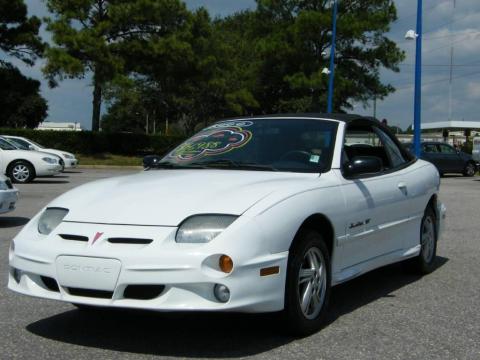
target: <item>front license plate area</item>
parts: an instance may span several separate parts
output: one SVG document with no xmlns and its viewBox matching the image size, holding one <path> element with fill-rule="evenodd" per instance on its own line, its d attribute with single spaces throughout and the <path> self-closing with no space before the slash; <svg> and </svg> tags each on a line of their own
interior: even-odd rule
<svg viewBox="0 0 480 360">
<path fill-rule="evenodd" d="M 110 291 L 114 291 L 117 282 L 121 267 L 121 262 L 115 259 L 99 258 L 71 256 L 59 256 L 56 261 L 57 277 L 59 284 L 65 287 Z"/>
</svg>

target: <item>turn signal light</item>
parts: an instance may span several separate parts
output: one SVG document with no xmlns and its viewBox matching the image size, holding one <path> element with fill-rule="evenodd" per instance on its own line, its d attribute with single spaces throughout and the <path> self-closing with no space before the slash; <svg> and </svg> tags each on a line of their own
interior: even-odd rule
<svg viewBox="0 0 480 360">
<path fill-rule="evenodd" d="M 222 272 L 227 273 L 231 273 L 233 269 L 233 261 L 230 257 L 226 255 L 222 255 L 219 259 L 219 267 Z"/>
</svg>

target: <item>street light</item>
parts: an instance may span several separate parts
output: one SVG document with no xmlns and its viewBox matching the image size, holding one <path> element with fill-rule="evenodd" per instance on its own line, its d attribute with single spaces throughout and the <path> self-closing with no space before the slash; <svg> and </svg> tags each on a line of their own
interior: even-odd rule
<svg viewBox="0 0 480 360">
<path fill-rule="evenodd" d="M 338 1 L 334 0 L 333 12 L 332 29 L 331 49 L 330 54 L 330 58 L 329 79 L 328 96 L 327 113 L 331 113 L 333 110 L 333 99 L 334 83 L 335 61 L 334 63 L 335 57 L 336 35 L 337 19 Z M 325 74 L 327 72 L 321 71 Z"/>
<path fill-rule="evenodd" d="M 422 73 L 422 17 L 423 7 L 422 0 L 417 0 L 417 28 L 416 32 L 413 30 L 409 30 L 404 37 L 408 40 L 416 40 L 416 49 L 415 72 L 415 84 L 414 107 L 414 151 L 416 156 L 420 157 L 421 147 L 420 145 L 421 141 L 421 93 L 422 79 L 421 81 Z"/>
</svg>

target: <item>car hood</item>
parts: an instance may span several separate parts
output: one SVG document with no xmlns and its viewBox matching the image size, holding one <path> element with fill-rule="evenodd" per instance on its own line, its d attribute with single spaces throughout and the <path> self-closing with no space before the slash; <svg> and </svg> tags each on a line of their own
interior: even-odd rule
<svg viewBox="0 0 480 360">
<path fill-rule="evenodd" d="M 7 150 L 3 152 L 7 157 L 13 159 L 13 158 L 20 159 L 31 160 L 35 159 L 40 160 L 44 157 L 48 156 L 54 158 L 58 160 L 58 156 L 45 152 L 41 151 L 29 150 L 14 149 L 16 150 Z"/>
<path fill-rule="evenodd" d="M 102 180 L 81 186 L 61 196 L 52 202 L 48 207 L 60 207 L 70 209 L 65 221 L 110 224 L 121 224 L 159 226 L 177 226 L 186 218 L 193 215 L 210 213 L 240 215 L 256 203 L 281 188 L 289 188 L 295 184 L 318 183 L 318 174 L 302 174 L 256 171 L 216 170 L 152 170 L 133 175 Z"/>
</svg>

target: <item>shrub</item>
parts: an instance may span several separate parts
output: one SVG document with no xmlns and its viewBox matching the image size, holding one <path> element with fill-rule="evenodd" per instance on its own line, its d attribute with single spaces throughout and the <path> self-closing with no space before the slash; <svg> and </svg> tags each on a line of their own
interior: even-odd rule
<svg viewBox="0 0 480 360">
<path fill-rule="evenodd" d="M 184 140 L 184 137 L 139 134 L 129 133 L 112 133 L 102 132 L 96 133 L 88 131 L 77 132 L 61 131 L 44 131 L 25 129 L 0 129 L 0 135 L 5 135 L 20 136 L 28 138 L 48 148 L 55 148 L 71 152 L 90 155 L 91 154 L 108 153 L 120 155 L 137 156 L 142 156 L 148 154 L 156 154 L 160 155 L 164 154 Z"/>
</svg>

